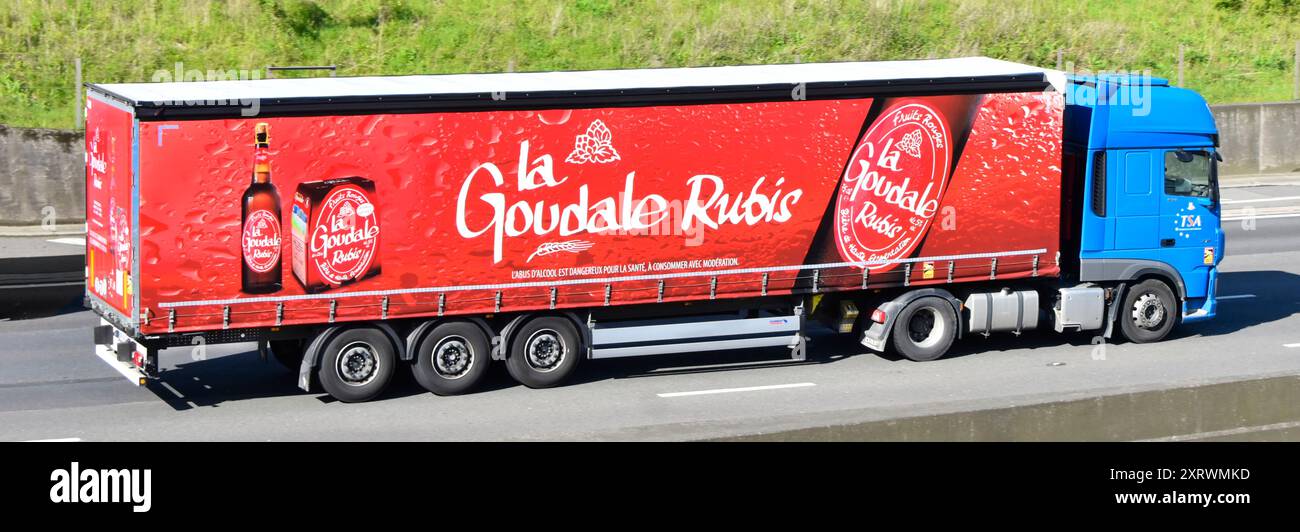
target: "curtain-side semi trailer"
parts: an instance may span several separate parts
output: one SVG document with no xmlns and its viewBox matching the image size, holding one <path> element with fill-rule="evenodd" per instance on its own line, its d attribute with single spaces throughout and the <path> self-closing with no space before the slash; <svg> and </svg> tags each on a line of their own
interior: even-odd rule
<svg viewBox="0 0 1300 532">
<path fill-rule="evenodd" d="M 494 360 L 527 387 L 560 384 L 582 360 L 781 345 L 803 358 L 810 328 L 821 325 L 917 361 L 937 359 L 960 337 L 1037 329 L 1119 334 L 1134 342 L 1160 341 L 1178 324 L 1214 317 L 1216 268 L 1224 253 L 1217 194 L 1217 131 L 1203 98 L 1158 79 L 1122 76 L 1065 77 L 1062 73 L 984 57 L 939 60 L 593 71 L 88 85 L 86 303 L 103 318 L 95 334 L 96 354 L 137 384 L 158 376 L 161 350 L 242 341 L 296 369 L 304 391 L 319 387 L 343 401 L 364 401 L 381 393 L 395 371 L 411 370 L 422 385 L 438 395 L 469 392 Z"/>
</svg>

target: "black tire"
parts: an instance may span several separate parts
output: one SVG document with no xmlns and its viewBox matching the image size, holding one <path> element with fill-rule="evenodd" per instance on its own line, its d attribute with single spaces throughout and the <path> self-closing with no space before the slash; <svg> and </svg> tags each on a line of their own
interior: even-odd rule
<svg viewBox="0 0 1300 532">
<path fill-rule="evenodd" d="M 1154 279 L 1147 279 L 1130 288 L 1125 295 L 1122 308 L 1118 309 L 1117 318 L 1120 323 L 1120 328 L 1125 338 L 1134 343 L 1147 343 L 1160 341 L 1166 337 L 1178 322 L 1181 313 L 1173 292 L 1166 283 Z"/>
<path fill-rule="evenodd" d="M 395 347 L 387 335 L 376 327 L 355 327 L 338 332 L 325 346 L 320 364 L 317 369 L 317 376 L 324 390 L 338 400 L 345 402 L 363 402 L 372 399 L 383 392 L 393 375 L 396 362 Z"/>
<path fill-rule="evenodd" d="M 419 384 L 427 390 L 438 395 L 457 395 L 471 390 L 484 376 L 491 361 L 490 340 L 477 325 L 467 321 L 449 321 L 439 324 L 427 333 L 419 343 L 412 365 L 412 373 Z"/>
<path fill-rule="evenodd" d="M 547 388 L 561 383 L 575 368 L 584 351 L 581 338 L 573 325 L 568 319 L 552 316 L 543 316 L 528 321 L 513 335 L 506 363 L 507 370 L 516 381 L 531 388 Z M 534 356 L 528 355 L 531 348 Z"/>
<path fill-rule="evenodd" d="M 891 334 L 895 350 L 908 359 L 919 362 L 935 360 L 943 356 L 951 346 L 955 338 L 958 325 L 955 312 L 949 302 L 937 297 L 921 297 L 909 303 L 895 319 Z"/>
<path fill-rule="evenodd" d="M 306 342 L 302 340 L 295 339 L 293 340 L 274 340 L 268 342 L 271 353 L 274 359 L 286 368 L 296 373 L 300 369 L 304 354 Z"/>
</svg>

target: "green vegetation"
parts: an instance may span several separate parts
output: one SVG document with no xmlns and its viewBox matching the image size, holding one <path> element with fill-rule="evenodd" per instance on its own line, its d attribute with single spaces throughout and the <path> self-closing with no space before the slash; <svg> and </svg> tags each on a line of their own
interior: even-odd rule
<svg viewBox="0 0 1300 532">
<path fill-rule="evenodd" d="M 74 121 L 74 58 L 81 57 L 86 82 L 150 81 L 158 71 L 174 72 L 179 61 L 185 69 L 261 72 L 266 65 L 337 64 L 341 75 L 476 72 L 578 69 L 949 57 L 975 54 L 1054 67 L 1058 48 L 1077 69 L 1150 69 L 1154 75 L 1176 79 L 1179 44 L 1186 46 L 1185 84 L 1202 92 L 1212 103 L 1285 100 L 1291 98 L 1293 54 L 1300 35 L 1300 0 L 1221 0 L 1195 1 L 1103 0 L 1088 2 L 1049 2 L 1033 0 L 825 1 L 803 0 L 742 0 L 713 2 L 604 0 L 541 1 L 465 0 L 402 1 L 396 0 L 99 0 L 8 0 L 0 10 L 0 124 L 68 128 Z"/>
</svg>

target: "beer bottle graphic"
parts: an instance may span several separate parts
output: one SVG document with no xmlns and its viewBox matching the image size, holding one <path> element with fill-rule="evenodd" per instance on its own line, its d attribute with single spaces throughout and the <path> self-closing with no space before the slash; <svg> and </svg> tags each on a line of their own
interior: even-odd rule
<svg viewBox="0 0 1300 532">
<path fill-rule="evenodd" d="M 804 264 L 867 262 L 870 275 L 904 269 L 896 262 L 916 255 L 941 207 L 943 197 L 962 152 L 983 96 L 978 94 L 886 98 L 876 101 L 825 211 Z M 811 278 L 811 272 L 803 272 L 801 278 Z"/>
<path fill-rule="evenodd" d="M 255 126 L 254 165 L 251 183 L 242 196 L 242 254 L 241 275 L 243 292 L 253 294 L 276 292 L 282 288 L 282 262 L 280 198 L 275 185 L 271 182 L 269 152 L 269 124 L 259 123 Z"/>
</svg>

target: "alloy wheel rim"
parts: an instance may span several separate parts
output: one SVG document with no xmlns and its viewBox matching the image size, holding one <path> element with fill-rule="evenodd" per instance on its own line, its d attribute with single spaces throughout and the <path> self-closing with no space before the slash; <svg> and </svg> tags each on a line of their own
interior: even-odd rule
<svg viewBox="0 0 1300 532">
<path fill-rule="evenodd" d="M 525 357 L 528 364 L 533 370 L 544 373 L 554 371 L 564 360 L 567 355 L 567 347 L 562 336 L 557 331 L 550 329 L 543 329 L 533 333 L 525 344 Z"/>
<path fill-rule="evenodd" d="M 364 342 L 353 342 L 343 348 L 336 360 L 336 373 L 344 384 L 351 386 L 363 386 L 373 381 L 378 376 L 380 362 L 373 346 Z"/>
<path fill-rule="evenodd" d="M 1163 303 L 1157 295 L 1150 292 L 1145 292 L 1135 301 L 1131 315 L 1135 325 L 1141 328 L 1150 330 L 1159 328 L 1164 322 L 1167 312 Z"/>
<path fill-rule="evenodd" d="M 472 346 L 464 337 L 454 335 L 443 338 L 434 348 L 432 359 L 434 371 L 441 377 L 452 380 L 459 379 L 468 373 L 475 363 L 475 358 Z"/>
</svg>

